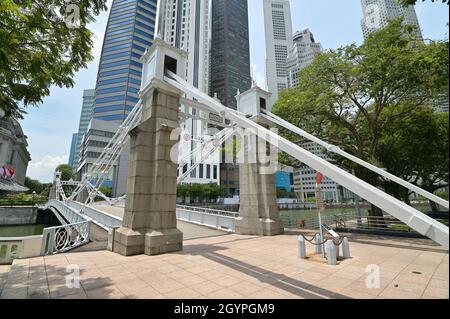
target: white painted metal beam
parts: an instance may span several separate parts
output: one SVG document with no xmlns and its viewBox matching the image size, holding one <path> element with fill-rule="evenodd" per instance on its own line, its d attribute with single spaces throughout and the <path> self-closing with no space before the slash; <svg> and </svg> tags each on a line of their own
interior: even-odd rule
<svg viewBox="0 0 450 319">
<path fill-rule="evenodd" d="M 173 73 L 168 71 L 168 76 L 165 76 L 165 81 L 185 92 L 189 92 L 194 97 L 214 110 L 219 112 L 242 127 L 247 128 L 252 128 L 260 132 L 264 132 L 262 138 L 303 163 L 322 173 L 339 184 L 398 219 L 402 221 L 412 228 L 448 249 L 449 247 L 449 229 L 448 227 L 380 190 L 332 164 L 309 152 L 297 145 L 283 138 L 248 119 L 243 114 L 226 107 L 220 103 L 197 89 Z"/>
</svg>

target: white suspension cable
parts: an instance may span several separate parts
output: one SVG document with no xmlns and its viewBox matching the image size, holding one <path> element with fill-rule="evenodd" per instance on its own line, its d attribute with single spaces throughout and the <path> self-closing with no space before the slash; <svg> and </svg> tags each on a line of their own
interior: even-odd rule
<svg viewBox="0 0 450 319">
<path fill-rule="evenodd" d="M 328 143 L 312 135 L 281 118 L 269 112 L 263 110 L 262 116 L 276 124 L 285 128 L 305 138 L 322 146 L 327 150 L 344 157 L 394 182 L 416 193 L 421 195 L 430 200 L 446 208 L 449 208 L 449 202 L 425 190 L 402 179 L 382 169 L 344 151 L 337 146 Z"/>
</svg>

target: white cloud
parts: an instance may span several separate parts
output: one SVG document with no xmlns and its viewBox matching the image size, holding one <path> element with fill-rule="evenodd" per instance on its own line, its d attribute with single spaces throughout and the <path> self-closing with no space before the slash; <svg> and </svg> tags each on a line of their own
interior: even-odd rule
<svg viewBox="0 0 450 319">
<path fill-rule="evenodd" d="M 30 178 L 39 180 L 39 181 L 47 183 L 53 181 L 53 175 L 55 170 L 58 165 L 68 163 L 68 155 L 58 156 L 47 155 L 38 161 L 34 162 L 34 161 L 30 162 L 28 167 L 27 174 Z"/>
<path fill-rule="evenodd" d="M 252 77 L 255 82 L 256 80 L 257 85 L 263 89 L 267 89 L 266 85 L 266 81 L 264 73 L 260 71 L 257 65 L 255 64 L 251 64 L 252 72 Z"/>
</svg>

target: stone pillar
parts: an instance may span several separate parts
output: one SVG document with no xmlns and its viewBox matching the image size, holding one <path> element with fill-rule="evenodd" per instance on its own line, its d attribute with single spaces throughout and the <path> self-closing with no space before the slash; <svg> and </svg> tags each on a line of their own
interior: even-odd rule
<svg viewBox="0 0 450 319">
<path fill-rule="evenodd" d="M 181 92 L 164 82 L 154 79 L 152 85 L 142 92 L 143 108 L 142 122 L 130 132 L 130 155 L 129 162 L 126 204 L 122 227 L 116 230 L 114 238 L 114 251 L 125 256 L 141 254 L 154 255 L 182 250 L 183 233 L 177 229 L 176 209 L 177 163 L 171 160 L 171 151 L 177 160 L 177 150 L 174 146 L 179 142 L 170 138 L 173 129 L 178 127 L 179 100 L 181 96 Z"/>
<path fill-rule="evenodd" d="M 240 204 L 239 217 L 236 221 L 236 233 L 244 235 L 249 235 L 272 236 L 284 233 L 284 227 L 279 215 L 276 192 L 275 179 L 274 163 L 269 160 L 267 162 L 263 162 L 267 157 L 268 146 L 266 141 L 256 136 L 247 135 L 244 139 L 244 145 L 243 164 L 240 164 Z"/>
</svg>

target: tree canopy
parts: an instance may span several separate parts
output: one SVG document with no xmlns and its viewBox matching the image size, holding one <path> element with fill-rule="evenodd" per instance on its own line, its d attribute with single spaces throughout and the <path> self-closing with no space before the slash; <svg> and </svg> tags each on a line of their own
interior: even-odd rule
<svg viewBox="0 0 450 319">
<path fill-rule="evenodd" d="M 382 156 L 382 143 L 385 134 L 393 129 L 393 123 L 401 122 L 422 106 L 429 108 L 439 96 L 448 95 L 448 41 L 436 41 L 426 44 L 416 38 L 414 27 L 410 25 L 404 25 L 402 19 L 391 20 L 387 27 L 371 33 L 364 43 L 360 46 L 353 44 L 317 55 L 313 63 L 299 72 L 299 86 L 281 93 L 278 102 L 274 105 L 273 112 L 284 118 L 293 124 L 333 144 L 337 145 L 347 152 L 380 167 L 385 167 L 386 158 Z M 334 158 L 345 168 L 351 171 L 355 170 L 356 175 L 375 185 L 379 186 L 384 182 L 368 171 L 340 158 Z M 279 131 L 293 142 L 303 143 L 302 139 L 295 135 L 284 130 Z M 435 152 L 442 152 L 442 149 L 435 149 Z M 422 139 L 423 145 L 427 142 Z"/>
<path fill-rule="evenodd" d="M 61 180 L 65 181 L 72 180 L 70 179 L 74 180 L 76 176 L 72 166 L 71 166 L 67 164 L 61 164 L 56 168 L 55 172 L 57 171 L 61 172 Z"/>
<path fill-rule="evenodd" d="M 106 0 L 75 0 L 69 2 L 65 0 L 1 0 L 0 5 L 0 107 L 5 111 L 6 115 L 20 118 L 25 112 L 25 108 L 31 105 L 35 106 L 42 102 L 43 97 L 48 96 L 51 84 L 61 87 L 70 87 L 74 85 L 73 76 L 78 70 L 86 67 L 88 62 L 92 60 L 93 34 L 86 26 L 89 22 L 94 21 L 94 17 L 106 8 Z"/>
</svg>

